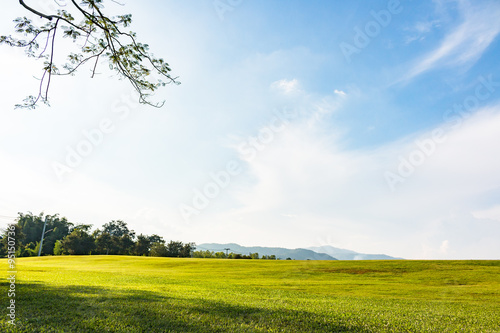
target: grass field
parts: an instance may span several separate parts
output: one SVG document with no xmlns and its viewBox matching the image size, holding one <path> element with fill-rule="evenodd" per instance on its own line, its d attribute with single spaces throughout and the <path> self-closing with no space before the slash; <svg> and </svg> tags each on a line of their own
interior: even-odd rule
<svg viewBox="0 0 500 333">
<path fill-rule="evenodd" d="M 12 328 L 3 314 L 0 326 L 1 332 L 500 332 L 500 261 L 298 261 L 183 259 L 121 256 L 62 256 L 17 259 L 16 328 Z M 2 278 L 0 301 L 5 315 L 9 300 L 7 280 Z M 7 262 L 2 259 L 0 263 L 7 270 Z"/>
</svg>

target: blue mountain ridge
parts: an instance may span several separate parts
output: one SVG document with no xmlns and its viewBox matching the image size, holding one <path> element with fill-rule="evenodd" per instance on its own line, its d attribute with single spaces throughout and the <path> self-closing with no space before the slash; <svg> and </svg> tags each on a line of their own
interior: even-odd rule
<svg viewBox="0 0 500 333">
<path fill-rule="evenodd" d="M 205 243 L 197 245 L 196 250 L 219 252 L 225 252 L 224 248 L 229 248 L 229 252 L 237 253 L 246 255 L 252 253 L 258 253 L 259 256 L 266 255 L 274 255 L 280 259 L 285 259 L 290 258 L 294 260 L 380 260 L 401 259 L 382 254 L 369 254 L 359 253 L 354 251 L 337 248 L 330 246 L 325 246 L 305 248 L 290 249 L 278 247 L 268 247 L 256 246 L 248 247 L 233 243 L 219 244 L 221 243 Z"/>
</svg>

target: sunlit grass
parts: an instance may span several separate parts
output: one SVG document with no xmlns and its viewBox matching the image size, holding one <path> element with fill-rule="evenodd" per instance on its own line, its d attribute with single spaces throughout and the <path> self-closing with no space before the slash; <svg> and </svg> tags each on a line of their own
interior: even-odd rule
<svg viewBox="0 0 500 333">
<path fill-rule="evenodd" d="M 17 259 L 18 275 L 16 305 L 17 323 L 16 332 L 378 332 L 382 331 L 393 332 L 500 332 L 500 261 L 295 261 L 188 259 L 116 256 L 82 256 L 78 257 L 50 257 Z M 8 304 L 6 279 L 2 279 L 1 303 Z M 0 328 L 3 332 L 11 329 L 3 315 Z M 8 267 L 3 259 L 0 264 Z"/>
</svg>

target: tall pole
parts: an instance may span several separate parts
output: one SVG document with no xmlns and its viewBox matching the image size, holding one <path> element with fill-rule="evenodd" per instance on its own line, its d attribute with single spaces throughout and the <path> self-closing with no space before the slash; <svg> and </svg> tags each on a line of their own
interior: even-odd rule
<svg viewBox="0 0 500 333">
<path fill-rule="evenodd" d="M 46 225 L 48 217 L 47 215 L 45 218 L 45 220 L 42 233 L 40 244 L 38 255 L 39 256 L 41 256 L 41 252 L 43 244 L 43 241 L 45 233 Z"/>
</svg>

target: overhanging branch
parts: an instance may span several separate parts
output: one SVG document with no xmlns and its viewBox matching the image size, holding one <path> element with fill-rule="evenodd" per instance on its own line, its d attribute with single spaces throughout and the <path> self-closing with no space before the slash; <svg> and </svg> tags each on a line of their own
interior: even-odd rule
<svg viewBox="0 0 500 333">
<path fill-rule="evenodd" d="M 100 59 L 105 58 L 109 62 L 110 68 L 123 78 L 127 79 L 139 94 L 139 102 L 158 107 L 164 103 L 153 104 L 148 100 L 158 88 L 170 83 L 179 84 L 177 77 L 173 77 L 169 74 L 171 70 L 167 62 L 150 54 L 148 45 L 136 40 L 136 35 L 133 31 L 127 32 L 120 30 L 130 25 L 131 21 L 131 15 L 105 16 L 102 9 L 103 1 L 99 0 L 70 0 L 72 10 L 62 9 L 54 13 L 43 13 L 27 4 L 25 0 L 19 0 L 20 5 L 28 11 L 51 22 L 40 26 L 24 16 L 16 19 L 16 33 L 30 36 L 28 40 L 6 36 L 0 36 L 0 44 L 5 44 L 11 46 L 24 47 L 28 56 L 46 59 L 43 70 L 38 96 L 29 96 L 22 105 L 17 107 L 34 108 L 39 101 L 47 104 L 52 75 L 71 75 L 85 63 L 92 59 L 96 60 L 91 69 L 91 76 L 94 77 Z M 83 45 L 78 45 L 78 51 L 69 53 L 66 63 L 60 65 L 54 63 L 55 41 L 57 31 L 63 31 L 56 37 L 68 37 L 74 41 L 81 41 Z M 153 72 L 160 75 L 160 79 L 152 79 L 149 75 Z M 76 23 L 72 13 L 82 17 L 80 22 Z M 40 46 L 38 42 L 46 32 L 47 38 Z M 70 26 L 58 26 L 63 22 Z M 64 72 L 59 72 L 58 68 L 64 68 Z"/>
<path fill-rule="evenodd" d="M 20 4 L 25 8 L 35 14 L 43 18 L 50 20 L 51 20 L 55 17 L 52 15 L 47 15 L 36 10 L 32 8 L 25 4 L 26 3 L 22 0 L 19 0 Z"/>
</svg>

